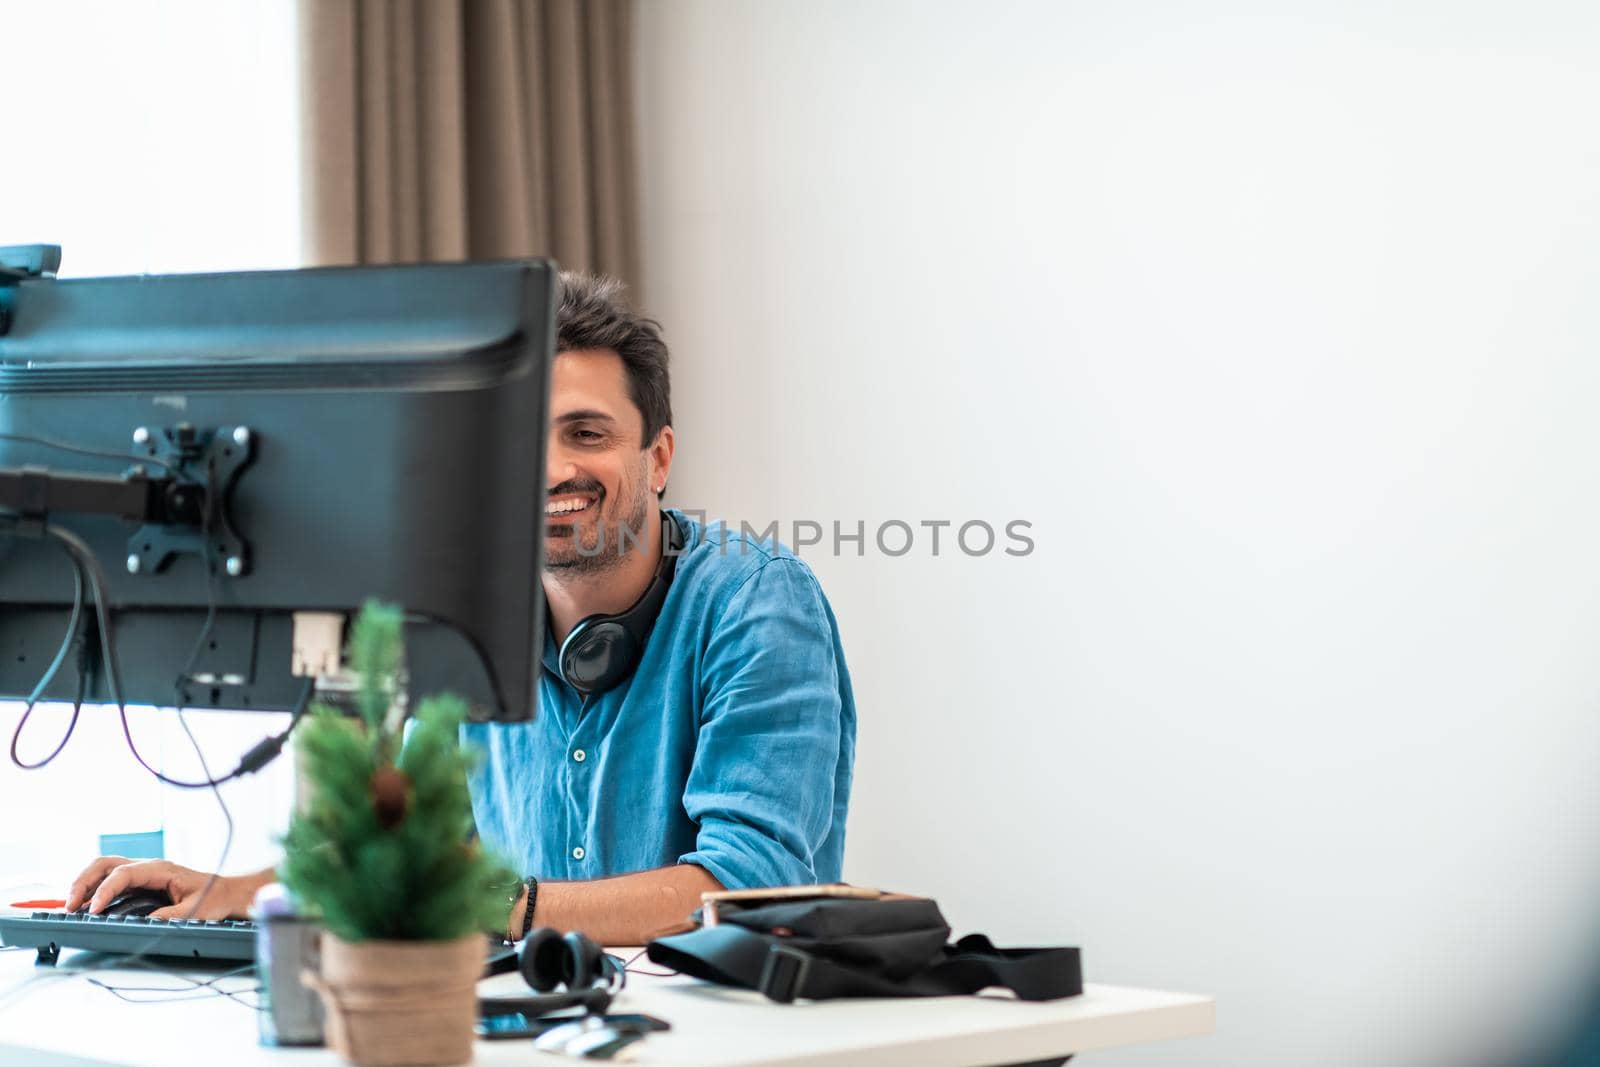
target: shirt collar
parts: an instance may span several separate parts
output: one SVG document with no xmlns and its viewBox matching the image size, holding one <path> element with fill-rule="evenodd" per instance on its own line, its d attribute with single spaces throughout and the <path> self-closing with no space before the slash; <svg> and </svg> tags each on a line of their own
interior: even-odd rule
<svg viewBox="0 0 1600 1067">
<path fill-rule="evenodd" d="M 544 628 L 544 647 L 542 657 L 542 661 L 544 668 L 552 673 L 558 679 L 562 678 L 559 666 L 559 651 L 553 638 L 553 632 L 547 615 Z"/>
</svg>

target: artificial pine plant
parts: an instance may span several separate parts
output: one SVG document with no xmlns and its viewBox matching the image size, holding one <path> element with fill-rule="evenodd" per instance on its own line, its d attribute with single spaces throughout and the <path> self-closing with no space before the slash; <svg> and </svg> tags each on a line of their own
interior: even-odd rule
<svg viewBox="0 0 1600 1067">
<path fill-rule="evenodd" d="M 297 738 L 301 770 L 310 788 L 308 810 L 294 814 L 284 841 L 286 854 L 279 876 L 303 907 L 342 940 L 438 941 L 504 928 L 514 876 L 475 840 L 467 782 L 468 756 L 459 746 L 458 729 L 466 714 L 465 702 L 454 696 L 432 696 L 422 701 L 408 732 L 397 700 L 403 647 L 401 609 L 369 600 L 352 630 L 350 665 L 357 678 L 359 720 L 347 718 L 329 706 L 314 705 Z"/>
</svg>

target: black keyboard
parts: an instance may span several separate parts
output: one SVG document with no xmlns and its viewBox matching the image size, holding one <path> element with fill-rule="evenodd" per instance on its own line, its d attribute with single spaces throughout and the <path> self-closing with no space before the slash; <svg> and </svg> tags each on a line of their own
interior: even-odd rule
<svg viewBox="0 0 1600 1067">
<path fill-rule="evenodd" d="M 62 948 L 72 948 L 114 954 L 133 954 L 221 961 L 252 961 L 255 957 L 256 924 L 242 920 L 194 920 L 94 915 L 53 911 L 36 911 L 30 916 L 0 916 L 0 942 L 7 946 L 36 948 L 39 963 L 54 964 Z"/>
</svg>

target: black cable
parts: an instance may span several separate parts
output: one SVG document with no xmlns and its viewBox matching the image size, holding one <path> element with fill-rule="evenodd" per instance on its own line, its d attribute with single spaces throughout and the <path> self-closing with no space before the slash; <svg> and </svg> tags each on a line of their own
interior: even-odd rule
<svg viewBox="0 0 1600 1067">
<path fill-rule="evenodd" d="M 202 517 L 202 559 L 206 569 L 207 613 L 201 632 L 192 648 L 187 662 L 174 680 L 175 710 L 178 720 L 196 755 L 205 779 L 209 784 L 225 821 L 225 838 L 220 856 L 205 884 L 201 888 L 190 911 L 190 919 L 196 914 L 220 877 L 232 844 L 235 828 L 231 812 L 221 793 L 218 780 L 212 775 L 200 745 L 191 730 L 184 715 L 184 696 L 183 683 L 190 673 L 201 648 L 208 640 L 215 623 L 219 598 L 215 582 L 215 561 L 212 551 L 208 520 Z M 124 712 L 123 719 L 126 730 L 126 717 Z"/>
<path fill-rule="evenodd" d="M 84 590 L 85 586 L 83 570 L 69 550 L 67 556 L 73 569 L 74 583 L 74 599 L 66 633 L 56 655 L 27 699 L 25 708 L 13 733 L 10 746 L 10 759 L 19 769 L 36 770 L 45 767 L 57 757 L 71 738 L 80 717 L 85 689 L 86 650 L 82 644 L 83 636 L 80 632 L 80 624 L 83 618 Z M 18 754 L 19 741 L 31 713 L 45 691 L 53 681 L 75 641 L 79 642 L 78 686 L 71 719 L 66 730 L 54 750 L 41 760 L 31 763 L 23 761 Z"/>
<path fill-rule="evenodd" d="M 108 459 L 124 463 L 149 463 L 163 468 L 174 478 L 183 478 L 182 472 L 171 463 L 151 456 L 139 456 L 87 448 L 32 435 L 0 432 L 0 439 L 23 443 L 83 456 Z"/>
<path fill-rule="evenodd" d="M 221 854 L 205 884 L 196 895 L 194 904 L 190 910 L 189 918 L 193 918 L 219 879 L 229 853 L 235 832 L 235 825 L 229 808 L 223 797 L 217 780 L 213 779 L 202 750 L 183 715 L 183 708 L 175 708 L 179 723 L 199 760 L 202 772 L 206 777 L 225 821 L 225 836 Z"/>
<path fill-rule="evenodd" d="M 46 525 L 44 532 L 66 546 L 88 579 L 101 648 L 101 654 L 107 686 L 113 703 L 117 706 L 124 736 L 130 751 L 138 763 L 159 780 L 165 783 L 187 788 L 206 788 L 212 786 L 210 781 L 192 784 L 170 779 L 152 766 L 142 757 L 133 741 L 121 688 L 120 669 L 109 619 L 105 576 L 97 557 L 77 535 L 61 527 Z"/>
<path fill-rule="evenodd" d="M 313 677 L 308 679 L 293 710 L 290 721 L 282 732 L 264 739 L 245 753 L 232 771 L 220 778 L 213 777 L 201 756 L 203 780 L 191 782 L 170 777 L 152 767 L 139 752 L 132 738 L 125 708 L 119 707 L 122 727 L 127 744 L 137 762 L 164 784 L 185 789 L 215 788 L 220 785 L 260 770 L 277 757 L 308 707 L 316 683 Z M 209 511 L 202 515 L 202 549 L 207 581 L 207 612 L 202 628 L 174 682 L 174 707 L 186 734 L 189 729 L 183 717 L 185 698 L 184 685 L 215 628 L 220 599 L 216 584 L 217 570 L 209 527 Z"/>
<path fill-rule="evenodd" d="M 642 948 L 621 965 L 624 976 L 629 973 L 639 974 L 650 977 L 671 977 L 682 973 L 674 970 L 656 971 L 645 970 L 633 965 L 640 959 L 647 954 L 649 948 Z"/>
<path fill-rule="evenodd" d="M 74 564 L 75 597 L 69 630 L 60 650 L 35 691 L 23 720 L 57 673 L 71 645 L 82 611 L 83 586 L 87 583 L 94 613 L 107 687 L 117 708 L 125 740 L 136 761 L 161 782 L 181 788 L 211 788 L 227 825 L 219 862 L 194 898 L 186 918 L 192 920 L 216 884 L 231 848 L 235 828 L 231 813 L 221 793 L 220 784 L 260 769 L 277 756 L 308 707 L 316 679 L 310 677 L 287 726 L 280 734 L 265 739 L 247 752 L 233 772 L 219 779 L 212 775 L 203 751 L 184 717 L 183 684 L 215 627 L 218 605 L 215 564 L 209 536 L 209 510 L 202 516 L 202 541 L 207 573 L 208 602 L 206 619 L 185 665 L 175 680 L 175 708 L 180 724 L 193 747 L 205 778 L 203 782 L 187 783 L 169 777 L 152 767 L 140 754 L 133 740 L 121 687 L 120 667 L 110 623 L 105 574 L 96 555 L 80 537 L 68 530 L 46 524 L 42 531 L 62 545 Z M 72 446 L 26 435 L 0 434 L 0 439 L 23 441 L 78 454 L 128 461 L 129 457 Z M 73 719 L 66 736 L 40 767 L 56 757 L 70 737 L 81 709 L 86 664 L 80 660 L 79 689 Z M 164 930 L 119 963 L 125 967 L 154 952 L 169 930 Z M 180 479 L 183 475 L 164 461 L 150 460 Z M 127 1000 L 117 988 L 91 978 L 90 981 Z M 21 765 L 15 751 L 21 722 L 12 742 L 12 758 Z M 212 989 L 222 995 L 233 997 L 234 993 Z M 188 995 L 169 999 L 195 999 Z M 211 983 L 194 983 L 198 989 Z"/>
<path fill-rule="evenodd" d="M 87 580 L 99 636 L 107 683 L 113 702 L 120 707 L 125 706 L 121 695 L 120 672 L 112 641 L 105 590 L 106 584 L 104 572 L 96 556 L 83 540 L 70 530 L 54 525 L 46 525 L 43 532 L 63 544 L 79 565 L 82 574 Z"/>
<path fill-rule="evenodd" d="M 202 980 L 185 975 L 162 971 L 180 981 L 188 983 L 190 988 L 211 986 L 227 978 L 240 976 L 255 970 L 255 963 L 239 966 L 215 975 L 208 979 Z M 135 992 L 163 992 L 188 990 L 167 987 L 120 985 L 116 989 Z M 93 981 L 103 988 L 112 988 L 107 984 Z"/>
<path fill-rule="evenodd" d="M 108 689 L 119 711 L 125 737 L 137 761 L 160 780 L 171 781 L 144 761 L 133 745 L 121 689 L 120 671 L 109 615 L 105 576 L 97 557 L 77 535 L 68 530 L 47 525 L 44 531 L 67 547 L 87 578 L 98 630 Z M 234 827 L 231 815 L 207 769 L 207 777 L 222 809 L 227 827 L 222 853 L 215 869 L 196 895 L 185 919 L 193 919 L 220 876 L 232 843 Z M 155 952 L 160 943 L 171 931 L 170 927 L 155 934 L 148 942 L 120 961 L 118 965 L 127 966 Z M 179 710 L 179 719 L 205 770 L 204 755 Z"/>
<path fill-rule="evenodd" d="M 113 986 L 90 977 L 87 982 L 105 990 L 124 1002 L 132 1004 L 161 1004 L 185 1001 L 209 999 L 213 996 L 221 996 L 234 1001 L 252 1010 L 259 1011 L 269 1010 L 263 1006 L 249 1003 L 238 999 L 242 993 L 259 992 L 259 987 L 250 990 L 228 991 L 213 987 L 191 991 L 180 989 L 170 990 L 175 995 L 152 997 L 131 997 L 124 994 L 127 987 Z"/>
<path fill-rule="evenodd" d="M 108 689 L 117 707 L 125 738 L 136 761 L 159 780 L 175 785 L 184 785 L 158 772 L 145 761 L 133 742 L 121 689 L 120 671 L 109 614 L 105 575 L 96 556 L 83 540 L 70 531 L 47 524 L 42 531 L 63 546 L 73 564 L 75 585 L 74 604 L 68 634 L 50 667 L 30 698 L 29 706 L 12 738 L 11 759 L 24 767 L 16 754 L 17 737 L 34 704 L 53 679 L 70 648 L 81 615 L 84 585 L 88 586 L 99 636 Z M 230 851 L 235 829 L 233 819 L 218 786 L 222 782 L 259 769 L 276 756 L 304 712 L 314 688 L 315 678 L 309 680 L 287 728 L 274 738 L 269 738 L 248 752 L 234 772 L 221 780 L 212 777 L 202 749 L 183 716 L 181 683 L 213 627 L 218 606 L 209 538 L 205 539 L 208 576 L 208 608 L 206 622 L 185 668 L 174 685 L 179 697 L 177 711 L 179 721 L 200 762 L 206 781 L 189 787 L 211 787 L 226 822 L 225 842 L 215 868 L 195 897 L 186 919 L 193 919 L 215 885 Z M 81 709 L 87 665 L 80 659 L 78 698 L 66 736 L 40 767 L 56 757 L 70 737 Z M 143 957 L 154 953 L 171 928 L 162 930 L 118 964 L 125 967 L 140 963 Z M 118 989 L 90 977 L 89 981 L 128 1001 Z M 212 988 L 209 992 L 235 998 L 235 993 Z M 162 999 L 197 999 L 190 995 Z M 211 984 L 195 982 L 197 989 Z"/>
<path fill-rule="evenodd" d="M 122 726 L 126 742 L 136 761 L 147 771 L 163 783 L 173 787 L 185 789 L 202 789 L 213 788 L 260 770 L 277 757 L 307 710 L 314 691 L 315 679 L 309 677 L 291 714 L 291 720 L 282 732 L 263 739 L 244 754 L 235 768 L 222 777 L 212 778 L 202 759 L 202 770 L 207 776 L 204 780 L 188 781 L 173 778 L 156 769 L 146 761 L 133 742 L 125 708 L 119 704 Z M 177 707 L 179 718 L 182 724 L 182 707 Z"/>
<path fill-rule="evenodd" d="M 39 761 L 30 763 L 22 760 L 17 753 L 18 745 L 23 728 L 34 707 L 33 700 L 28 703 L 14 731 L 10 747 L 11 762 L 21 769 L 30 771 L 42 769 L 51 763 L 64 750 L 74 733 L 80 717 L 85 697 L 86 670 L 80 653 L 80 668 L 78 674 L 78 684 L 72 707 L 72 714 L 66 729 L 55 747 L 49 754 Z"/>
<path fill-rule="evenodd" d="M 266 1010 L 264 1006 L 240 999 L 243 994 L 261 993 L 265 987 L 258 985 L 248 989 L 226 990 L 215 984 L 227 978 L 237 977 L 256 969 L 253 963 L 223 972 L 203 981 L 189 976 L 162 969 L 162 973 L 188 985 L 179 987 L 167 986 L 147 986 L 112 984 L 90 976 L 86 980 L 91 984 L 108 992 L 126 1002 L 135 1004 L 160 1003 L 200 999 L 215 995 L 225 997 L 253 1010 Z M 131 997 L 124 994 L 142 992 L 180 994 L 175 996 L 151 997 Z M 139 966 L 147 966 L 146 961 L 137 961 Z M 124 961 L 122 965 L 132 961 Z"/>
<path fill-rule="evenodd" d="M 30 770 L 44 767 L 59 755 L 74 732 L 84 698 L 84 664 L 80 661 L 79 686 L 72 719 L 60 743 L 44 760 L 31 764 L 21 761 L 17 750 L 21 732 L 40 696 L 56 676 L 78 628 L 86 574 L 94 605 L 108 685 L 117 708 L 125 742 L 137 762 L 149 773 L 168 786 L 189 789 L 211 788 L 261 770 L 278 756 L 306 712 L 314 692 L 316 678 L 308 678 L 284 730 L 257 743 L 242 756 L 234 769 L 218 779 L 205 770 L 205 780 L 189 782 L 171 777 L 156 769 L 143 757 L 133 739 L 125 705 L 120 692 L 120 670 L 103 601 L 105 576 L 91 550 L 74 533 L 50 525 L 44 529 L 65 548 L 74 566 L 74 608 L 68 632 L 52 663 L 30 697 L 13 735 L 10 748 L 11 760 L 20 768 Z M 175 686 L 177 711 L 182 724 L 183 701 L 182 682 L 214 628 L 217 606 L 214 587 L 209 598 L 206 621 Z"/>
<path fill-rule="evenodd" d="M 23 763 L 17 755 L 18 737 L 39 697 L 54 678 L 66 656 L 81 613 L 83 579 L 88 575 L 102 647 L 102 656 L 113 701 L 117 706 L 126 744 L 137 762 L 162 783 L 183 789 L 215 788 L 221 784 L 260 770 L 277 757 L 308 706 L 316 679 L 309 680 L 284 731 L 264 739 L 245 753 L 232 771 L 218 779 L 211 774 L 200 755 L 204 781 L 188 782 L 165 775 L 143 757 L 133 739 L 120 689 L 120 671 L 108 617 L 105 575 L 91 549 L 72 532 L 46 524 L 44 532 L 58 539 L 74 562 L 74 608 L 68 634 L 54 660 L 34 692 L 12 738 L 10 753 L 14 763 L 24 769 L 38 769 L 55 759 L 73 734 L 81 709 L 81 696 L 75 704 L 73 717 L 60 744 L 48 757 L 33 766 Z M 174 683 L 176 712 L 186 733 L 190 732 L 183 718 L 183 685 L 206 642 L 214 631 L 219 602 L 216 586 L 216 569 L 210 534 L 210 508 L 202 510 L 201 539 L 207 575 L 208 601 L 206 619 L 185 664 Z M 80 455 L 111 459 L 121 462 L 142 461 L 140 457 L 87 448 L 33 435 L 0 432 L 0 438 Z M 145 457 L 177 479 L 199 486 L 195 480 L 165 460 Z"/>
<path fill-rule="evenodd" d="M 174 680 L 175 707 L 181 715 L 185 695 L 184 682 L 191 675 L 202 649 L 209 640 L 215 628 L 220 597 L 216 584 L 216 570 L 211 538 L 210 519 L 210 509 L 206 508 L 201 514 L 201 531 L 202 563 L 205 569 L 207 594 L 207 612 L 200 632 L 191 648 L 187 658 Z M 208 771 L 207 778 L 211 777 Z"/>
</svg>

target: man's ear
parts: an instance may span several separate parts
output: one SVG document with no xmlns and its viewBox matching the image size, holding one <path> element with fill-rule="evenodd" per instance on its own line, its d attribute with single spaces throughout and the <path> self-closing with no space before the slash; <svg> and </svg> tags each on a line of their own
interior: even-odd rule
<svg viewBox="0 0 1600 1067">
<path fill-rule="evenodd" d="M 671 425 L 660 428 L 653 443 L 649 446 L 650 458 L 650 490 L 659 496 L 662 494 L 669 477 L 675 449 L 675 437 Z"/>
</svg>

